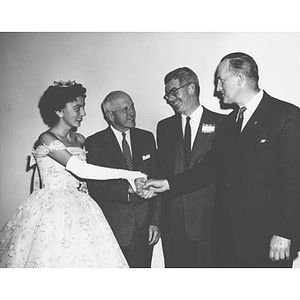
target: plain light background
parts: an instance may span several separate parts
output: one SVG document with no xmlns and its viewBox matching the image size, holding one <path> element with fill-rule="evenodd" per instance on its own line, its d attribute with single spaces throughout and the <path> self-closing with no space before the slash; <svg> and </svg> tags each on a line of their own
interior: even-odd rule
<svg viewBox="0 0 300 300">
<path fill-rule="evenodd" d="M 75 80 L 87 88 L 86 110 L 87 115 L 78 131 L 87 136 L 107 127 L 100 110 L 100 104 L 106 95 L 113 90 L 122 90 L 130 94 L 135 103 L 137 114 L 137 127 L 152 131 L 155 135 L 157 121 L 173 114 L 173 110 L 163 101 L 164 88 L 163 79 L 168 72 L 178 67 L 187 66 L 194 70 L 199 77 L 201 88 L 201 103 L 207 108 L 217 112 L 221 112 L 218 99 L 214 97 L 214 73 L 221 58 L 231 52 L 245 52 L 251 55 L 258 63 L 260 74 L 260 87 L 273 96 L 300 106 L 299 90 L 300 86 L 300 32 L 265 33 L 211 32 L 171 33 L 131 32 L 79 33 L 39 32 L 21 33 L 6 32 L 0 34 L 0 136 L 1 140 L 0 157 L 0 228 L 2 228 L 15 209 L 29 196 L 32 171 L 26 171 L 27 162 L 31 149 L 39 134 L 47 129 L 40 116 L 38 106 L 39 99 L 47 88 L 55 80 Z M 163 261 L 160 242 L 155 248 L 153 267 L 163 267 Z M 296 261 L 295 266 L 300 266 L 300 262 Z"/>
</svg>

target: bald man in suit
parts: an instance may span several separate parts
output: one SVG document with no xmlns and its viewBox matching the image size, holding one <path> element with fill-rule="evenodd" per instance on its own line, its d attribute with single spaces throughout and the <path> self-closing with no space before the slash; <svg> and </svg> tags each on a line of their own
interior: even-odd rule
<svg viewBox="0 0 300 300">
<path fill-rule="evenodd" d="M 140 267 L 147 268 L 151 267 L 151 263 L 153 247 L 158 241 L 160 237 L 160 230 L 159 226 L 160 218 L 160 204 L 159 197 L 153 198 L 153 201 L 147 201 L 135 194 L 128 182 L 125 180 L 117 180 L 95 181 L 90 180 L 88 184 L 89 193 L 100 206 L 112 229 L 130 267 Z M 101 166 L 134 170 L 139 170 L 150 176 L 154 176 L 155 172 L 155 157 L 156 147 L 154 137 L 152 133 L 141 129 L 135 128 L 135 124 L 136 113 L 133 101 L 129 95 L 122 91 L 113 91 L 106 96 L 102 104 L 104 115 L 109 124 L 107 128 L 87 138 L 85 146 L 87 150 L 87 162 Z"/>
</svg>

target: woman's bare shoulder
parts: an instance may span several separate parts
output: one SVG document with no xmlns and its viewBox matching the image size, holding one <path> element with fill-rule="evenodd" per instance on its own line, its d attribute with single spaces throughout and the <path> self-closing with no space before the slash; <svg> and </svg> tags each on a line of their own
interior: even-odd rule
<svg viewBox="0 0 300 300">
<path fill-rule="evenodd" d="M 40 134 L 39 138 L 38 139 L 38 145 L 44 145 L 44 144 L 48 145 L 55 140 L 59 140 L 58 139 L 53 133 L 48 130 L 49 131 L 46 131 Z"/>
<path fill-rule="evenodd" d="M 82 146 L 80 147 L 83 147 L 85 143 L 85 138 L 82 134 L 78 133 L 74 133 L 76 134 L 76 138 L 77 142 Z"/>
</svg>

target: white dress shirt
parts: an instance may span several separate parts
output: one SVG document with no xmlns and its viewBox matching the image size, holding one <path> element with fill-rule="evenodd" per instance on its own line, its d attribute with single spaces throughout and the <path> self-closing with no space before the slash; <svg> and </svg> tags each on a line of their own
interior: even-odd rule
<svg viewBox="0 0 300 300">
<path fill-rule="evenodd" d="M 240 130 L 243 130 L 245 126 L 253 114 L 254 112 L 257 108 L 259 104 L 262 99 L 263 95 L 263 90 L 261 90 L 243 107 L 246 107 L 246 109 L 243 115 L 244 118 L 243 119 L 242 129 Z"/>
<path fill-rule="evenodd" d="M 121 151 L 123 152 L 122 144 L 123 136 L 122 137 L 122 132 L 121 132 L 117 130 L 112 126 L 110 126 L 115 135 L 120 147 Z M 125 131 L 126 135 L 126 140 L 129 146 L 131 154 L 132 155 L 131 139 L 130 134 L 130 130 L 126 130 L 128 131 Z"/>
</svg>

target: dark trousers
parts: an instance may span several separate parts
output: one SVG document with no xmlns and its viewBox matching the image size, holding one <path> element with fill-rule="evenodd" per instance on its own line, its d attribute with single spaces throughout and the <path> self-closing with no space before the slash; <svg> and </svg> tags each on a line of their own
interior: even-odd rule
<svg viewBox="0 0 300 300">
<path fill-rule="evenodd" d="M 175 239 L 167 236 L 162 238 L 162 244 L 164 256 L 165 264 L 165 268 L 187 268 L 208 267 L 213 267 L 212 251 L 212 247 L 211 242 L 204 242 L 192 241 L 187 239 Z"/>
<path fill-rule="evenodd" d="M 246 260 L 238 258 L 235 250 L 232 232 L 231 221 L 228 213 L 222 215 L 219 220 L 218 227 L 214 228 L 213 235 L 214 237 L 213 242 L 214 262 L 214 266 L 218 268 L 291 268 L 293 263 L 293 258 L 288 259 L 290 260 L 278 261 L 272 261 L 268 256 L 269 253 L 266 253 L 265 259 L 252 259 Z"/>
<path fill-rule="evenodd" d="M 150 268 L 151 266 L 152 257 L 153 251 L 153 246 L 146 245 L 142 244 L 139 234 L 137 226 L 135 225 L 132 239 L 129 245 L 127 246 L 120 246 L 121 249 L 125 257 L 130 268 Z"/>
</svg>

